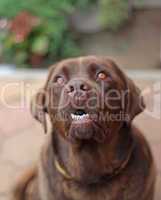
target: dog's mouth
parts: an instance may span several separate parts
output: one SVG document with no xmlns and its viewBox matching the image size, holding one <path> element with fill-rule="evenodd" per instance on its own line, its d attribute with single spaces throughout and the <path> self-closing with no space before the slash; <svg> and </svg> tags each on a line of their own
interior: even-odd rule
<svg viewBox="0 0 161 200">
<path fill-rule="evenodd" d="M 88 140 L 92 138 L 93 136 L 93 122 L 90 116 L 90 113 L 89 113 L 83 109 L 76 109 L 71 112 L 71 125 L 69 131 L 69 136 L 73 141 L 73 139 L 80 140 Z"/>
<path fill-rule="evenodd" d="M 82 141 L 87 140 L 96 140 L 100 142 L 104 141 L 105 136 L 105 132 L 104 127 L 100 121 L 99 120 L 99 112 L 96 110 L 91 110 L 87 108 L 82 109 L 78 109 L 72 108 L 71 109 L 60 112 L 63 115 L 61 116 L 66 116 L 67 114 L 67 120 L 64 121 L 64 126 L 66 129 L 66 135 L 70 141 L 76 142 L 82 140 Z"/>
<path fill-rule="evenodd" d="M 98 115 L 96 113 L 88 112 L 88 109 L 77 109 L 79 110 L 72 111 L 71 114 L 71 119 L 72 121 L 69 128 L 69 137 L 71 140 L 72 141 L 78 141 L 83 140 L 81 141 L 88 140 L 95 140 L 99 142 L 100 142 L 104 141 L 105 137 L 105 131 L 103 127 L 100 123 L 97 118 Z"/>
<path fill-rule="evenodd" d="M 91 116 L 91 114 L 82 109 L 78 109 L 76 110 L 71 113 L 72 124 L 73 123 L 79 123 L 77 124 L 90 123 L 92 121 Z"/>
</svg>

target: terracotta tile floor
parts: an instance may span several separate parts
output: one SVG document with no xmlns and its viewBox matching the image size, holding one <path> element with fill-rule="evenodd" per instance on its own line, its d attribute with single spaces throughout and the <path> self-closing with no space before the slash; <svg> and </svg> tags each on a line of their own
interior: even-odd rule
<svg viewBox="0 0 161 200">
<path fill-rule="evenodd" d="M 0 83 L 0 200 L 9 200 L 9 195 L 10 187 L 14 182 L 14 181 L 21 172 L 34 161 L 36 161 L 38 157 L 40 148 L 43 143 L 45 137 L 42 129 L 40 125 L 34 120 L 32 118 L 29 112 L 28 106 L 25 106 L 25 108 L 17 108 L 20 104 L 20 89 L 19 85 L 20 81 L 14 81 L 15 85 L 12 84 L 14 80 L 1 80 Z M 150 110 L 153 110 L 153 100 L 155 101 L 156 111 L 155 115 L 160 116 L 161 109 L 160 107 L 161 103 L 159 98 L 160 92 L 156 90 L 155 96 L 152 91 L 152 90 L 158 86 L 158 85 L 152 81 L 136 81 L 142 89 L 146 89 L 145 96 L 146 101 L 147 105 L 147 109 L 144 113 L 137 117 L 134 123 L 137 124 L 144 133 L 146 137 L 150 143 L 155 159 L 157 166 L 158 176 L 156 190 L 156 195 L 155 200 L 161 200 L 161 120 L 151 116 L 151 114 L 149 114 Z M 33 91 L 41 86 L 42 82 L 41 80 L 39 81 L 26 80 L 25 83 L 28 88 L 32 88 Z M 22 97 L 28 93 L 27 88 L 25 94 L 22 93 Z M 11 84 L 7 88 L 6 85 L 6 84 Z M 7 105 L 3 104 L 7 101 Z M 159 84 L 160 86 L 161 82 L 157 84 Z M 5 87 L 8 89 L 4 89 Z"/>
</svg>

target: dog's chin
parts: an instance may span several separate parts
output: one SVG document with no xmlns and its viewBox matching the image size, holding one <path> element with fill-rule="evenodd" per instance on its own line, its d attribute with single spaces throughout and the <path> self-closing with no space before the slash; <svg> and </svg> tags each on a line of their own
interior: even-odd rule
<svg viewBox="0 0 161 200">
<path fill-rule="evenodd" d="M 77 122 L 72 122 L 70 126 L 68 136 L 70 140 L 70 141 L 74 142 L 81 141 L 92 141 L 103 142 L 105 139 L 105 132 L 101 126 L 97 126 L 99 125 L 95 122 L 91 120 L 83 123 Z"/>
<path fill-rule="evenodd" d="M 71 110 L 63 110 L 59 111 L 59 115 L 61 120 L 64 124 L 63 127 L 65 127 L 66 133 L 65 138 L 66 136 L 68 140 L 72 142 L 89 141 L 93 140 L 98 142 L 102 142 L 106 139 L 107 133 L 108 135 L 107 127 L 104 127 L 102 122 L 100 121 L 99 120 L 97 112 L 88 112 L 88 110 L 73 109 Z M 63 118 L 64 116 L 66 117 L 67 115 L 67 118 Z"/>
<path fill-rule="evenodd" d="M 82 124 L 83 123 L 78 123 L 72 122 L 69 130 L 69 137 L 73 140 L 89 140 L 93 138 L 94 136 L 94 132 L 93 127 L 91 122 L 84 123 Z"/>
</svg>

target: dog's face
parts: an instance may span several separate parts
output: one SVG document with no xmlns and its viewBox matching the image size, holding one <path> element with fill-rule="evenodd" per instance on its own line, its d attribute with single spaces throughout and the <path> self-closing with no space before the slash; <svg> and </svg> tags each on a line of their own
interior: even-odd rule
<svg viewBox="0 0 161 200">
<path fill-rule="evenodd" d="M 101 142 L 115 134 L 124 122 L 130 123 L 132 119 L 144 109 L 143 100 L 138 89 L 131 80 L 126 77 L 122 71 L 118 68 L 114 62 L 106 58 L 100 57 L 89 56 L 87 57 L 76 58 L 65 60 L 51 67 L 48 78 L 43 90 L 38 93 L 34 101 L 34 109 L 32 105 L 32 112 L 36 119 L 37 119 L 43 124 L 46 130 L 45 113 L 48 113 L 53 127 L 65 138 L 71 141 L 86 140 L 94 140 Z"/>
</svg>

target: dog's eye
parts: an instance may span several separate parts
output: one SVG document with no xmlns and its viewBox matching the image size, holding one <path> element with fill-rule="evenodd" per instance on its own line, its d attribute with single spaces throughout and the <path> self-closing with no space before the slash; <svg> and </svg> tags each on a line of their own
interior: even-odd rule
<svg viewBox="0 0 161 200">
<path fill-rule="evenodd" d="M 63 85 L 65 81 L 63 77 L 62 76 L 58 76 L 56 77 L 56 81 L 59 85 Z"/>
<path fill-rule="evenodd" d="M 104 72 L 100 72 L 97 74 L 97 78 L 101 80 L 105 80 L 107 78 L 107 74 Z"/>
</svg>

